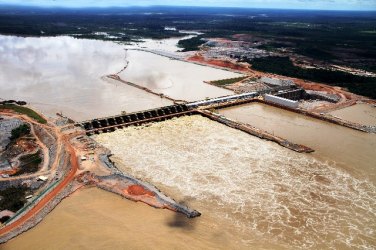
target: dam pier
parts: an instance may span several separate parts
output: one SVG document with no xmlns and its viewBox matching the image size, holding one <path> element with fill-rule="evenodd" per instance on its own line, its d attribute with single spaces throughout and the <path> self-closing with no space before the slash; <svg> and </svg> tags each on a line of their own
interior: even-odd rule
<svg viewBox="0 0 376 250">
<path fill-rule="evenodd" d="M 294 151 L 302 153 L 309 153 L 315 151 L 308 147 L 290 142 L 284 139 L 270 134 L 265 131 L 252 127 L 251 125 L 239 123 L 217 115 L 209 110 L 217 109 L 249 103 L 259 99 L 261 93 L 257 92 L 251 92 L 242 94 L 228 96 L 203 100 L 189 103 L 172 105 L 143 111 L 100 118 L 84 121 L 75 125 L 83 128 L 88 136 L 95 134 L 112 132 L 117 129 L 121 129 L 130 126 L 140 126 L 140 125 L 152 122 L 157 122 L 188 115 L 200 115 L 225 125 L 242 131 L 257 137 L 275 142 Z M 301 89 L 281 92 L 277 94 L 293 98 L 301 98 L 302 91 Z"/>
<path fill-rule="evenodd" d="M 173 105 L 144 111 L 127 114 L 120 115 L 107 117 L 85 121 L 77 124 L 77 125 L 82 127 L 86 130 L 86 134 L 89 135 L 96 133 L 105 132 L 111 132 L 118 128 L 121 128 L 133 125 L 139 125 L 150 122 L 161 121 L 175 117 L 192 114 L 192 112 L 184 103 L 179 105 Z"/>
</svg>

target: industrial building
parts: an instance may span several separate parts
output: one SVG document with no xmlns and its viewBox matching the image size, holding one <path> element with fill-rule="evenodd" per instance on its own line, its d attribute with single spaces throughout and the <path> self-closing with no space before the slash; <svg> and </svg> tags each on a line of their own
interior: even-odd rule
<svg viewBox="0 0 376 250">
<path fill-rule="evenodd" d="M 283 106 L 291 108 L 298 108 L 299 102 L 284 98 L 268 94 L 265 94 L 264 96 L 264 100 L 268 102 L 269 102 Z"/>
<path fill-rule="evenodd" d="M 293 86 L 295 85 L 293 81 L 292 80 L 282 79 L 266 77 L 261 77 L 260 80 L 263 84 L 264 83 L 268 85 L 275 86 Z"/>
</svg>

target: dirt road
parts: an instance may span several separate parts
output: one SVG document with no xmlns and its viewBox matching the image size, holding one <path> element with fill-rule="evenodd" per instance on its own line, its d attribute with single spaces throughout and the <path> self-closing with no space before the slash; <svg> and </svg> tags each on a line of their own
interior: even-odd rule
<svg viewBox="0 0 376 250">
<path fill-rule="evenodd" d="M 70 160 L 71 168 L 68 174 L 63 181 L 58 184 L 54 189 L 45 196 L 44 196 L 40 202 L 23 216 L 19 219 L 12 223 L 0 229 L 0 236 L 3 235 L 20 226 L 24 223 L 30 219 L 31 219 L 62 190 L 72 181 L 78 168 L 78 162 L 77 157 L 73 148 L 68 142 L 66 145 L 66 149 L 70 155 Z"/>
<path fill-rule="evenodd" d="M 62 150 L 59 150 L 63 148 L 68 152 L 70 156 L 70 164 L 71 168 L 65 178 L 51 191 L 47 194 L 30 210 L 19 219 L 0 229 L 0 237 L 8 233 L 22 225 L 26 222 L 31 219 L 42 209 L 60 192 L 73 180 L 78 169 L 79 163 L 74 149 L 70 143 L 68 136 L 60 135 L 57 129 L 56 130 L 58 141 L 58 150 L 55 162 L 52 164 L 51 169 L 56 169 L 62 154 Z M 23 115 L 11 114 L 14 116 L 26 120 L 31 123 L 35 123 L 35 121 Z M 37 124 L 44 127 L 48 125 L 43 125 Z M 42 149 L 47 149 L 46 146 Z"/>
</svg>

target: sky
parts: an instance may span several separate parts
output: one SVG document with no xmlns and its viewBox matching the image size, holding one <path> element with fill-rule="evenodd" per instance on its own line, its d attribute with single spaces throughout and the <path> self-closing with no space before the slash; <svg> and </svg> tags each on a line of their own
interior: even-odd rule
<svg viewBox="0 0 376 250">
<path fill-rule="evenodd" d="M 35 6 L 51 7 L 55 6 L 64 7 L 103 7 L 120 6 L 124 7 L 131 6 L 169 5 L 174 6 L 204 6 L 227 7 L 265 8 L 288 9 L 309 9 L 332 10 L 376 10 L 376 0 L 198 0 L 180 0 L 176 1 L 166 0 L 88 0 L 0 0 L 0 4 L 32 5 Z"/>
</svg>

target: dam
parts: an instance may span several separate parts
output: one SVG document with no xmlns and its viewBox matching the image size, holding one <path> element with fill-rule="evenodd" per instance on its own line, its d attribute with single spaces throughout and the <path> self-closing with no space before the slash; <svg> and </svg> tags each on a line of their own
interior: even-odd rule
<svg viewBox="0 0 376 250">
<path fill-rule="evenodd" d="M 139 125 L 147 122 L 160 121 L 174 117 L 190 114 L 191 112 L 186 105 L 183 104 L 179 105 L 175 105 L 167 106 L 160 108 L 127 114 L 107 117 L 82 122 L 76 125 L 83 127 L 88 135 L 95 133 L 104 132 L 108 132 L 115 131 L 115 129 L 129 126 L 134 125 Z"/>
<path fill-rule="evenodd" d="M 300 88 L 293 88 L 279 87 L 272 90 L 245 93 L 208 99 L 187 103 L 171 105 L 127 114 L 123 112 L 119 115 L 98 118 L 77 123 L 76 126 L 81 127 L 85 130 L 87 135 L 97 134 L 103 132 L 112 132 L 116 130 L 130 126 L 138 126 L 145 123 L 161 121 L 187 115 L 198 114 L 214 119 L 218 121 L 223 121 L 224 119 L 218 120 L 216 116 L 208 115 L 208 112 L 200 112 L 232 107 L 247 104 L 253 102 L 257 102 L 294 112 L 317 119 L 356 130 L 369 133 L 376 133 L 376 127 L 363 125 L 348 121 L 332 116 L 326 116 L 316 113 L 303 110 L 297 107 L 297 100 L 307 97 L 306 92 Z M 296 107 L 291 107 L 290 103 L 294 103 Z M 302 151 L 310 153 L 311 149 Z M 262 136 L 259 138 L 266 138 L 271 136 Z M 234 123 L 228 121 L 224 124 Z M 278 102 L 272 101 L 278 98 Z M 254 135 L 260 134 L 257 131 Z"/>
<path fill-rule="evenodd" d="M 147 122 L 164 120 L 169 118 L 192 114 L 198 108 L 204 108 L 209 107 L 222 108 L 231 105 L 237 105 L 249 102 L 262 95 L 272 93 L 276 96 L 296 100 L 300 99 L 304 94 L 304 90 L 299 88 L 297 89 L 291 89 L 284 87 L 271 90 L 245 93 L 214 98 L 182 104 L 178 104 L 152 109 L 126 114 L 126 113 L 119 115 L 93 119 L 80 122 L 75 125 L 80 126 L 86 130 L 87 134 L 91 134 L 101 132 L 109 132 L 113 131 L 117 128 L 120 128 L 132 125 L 139 125 Z"/>
</svg>

